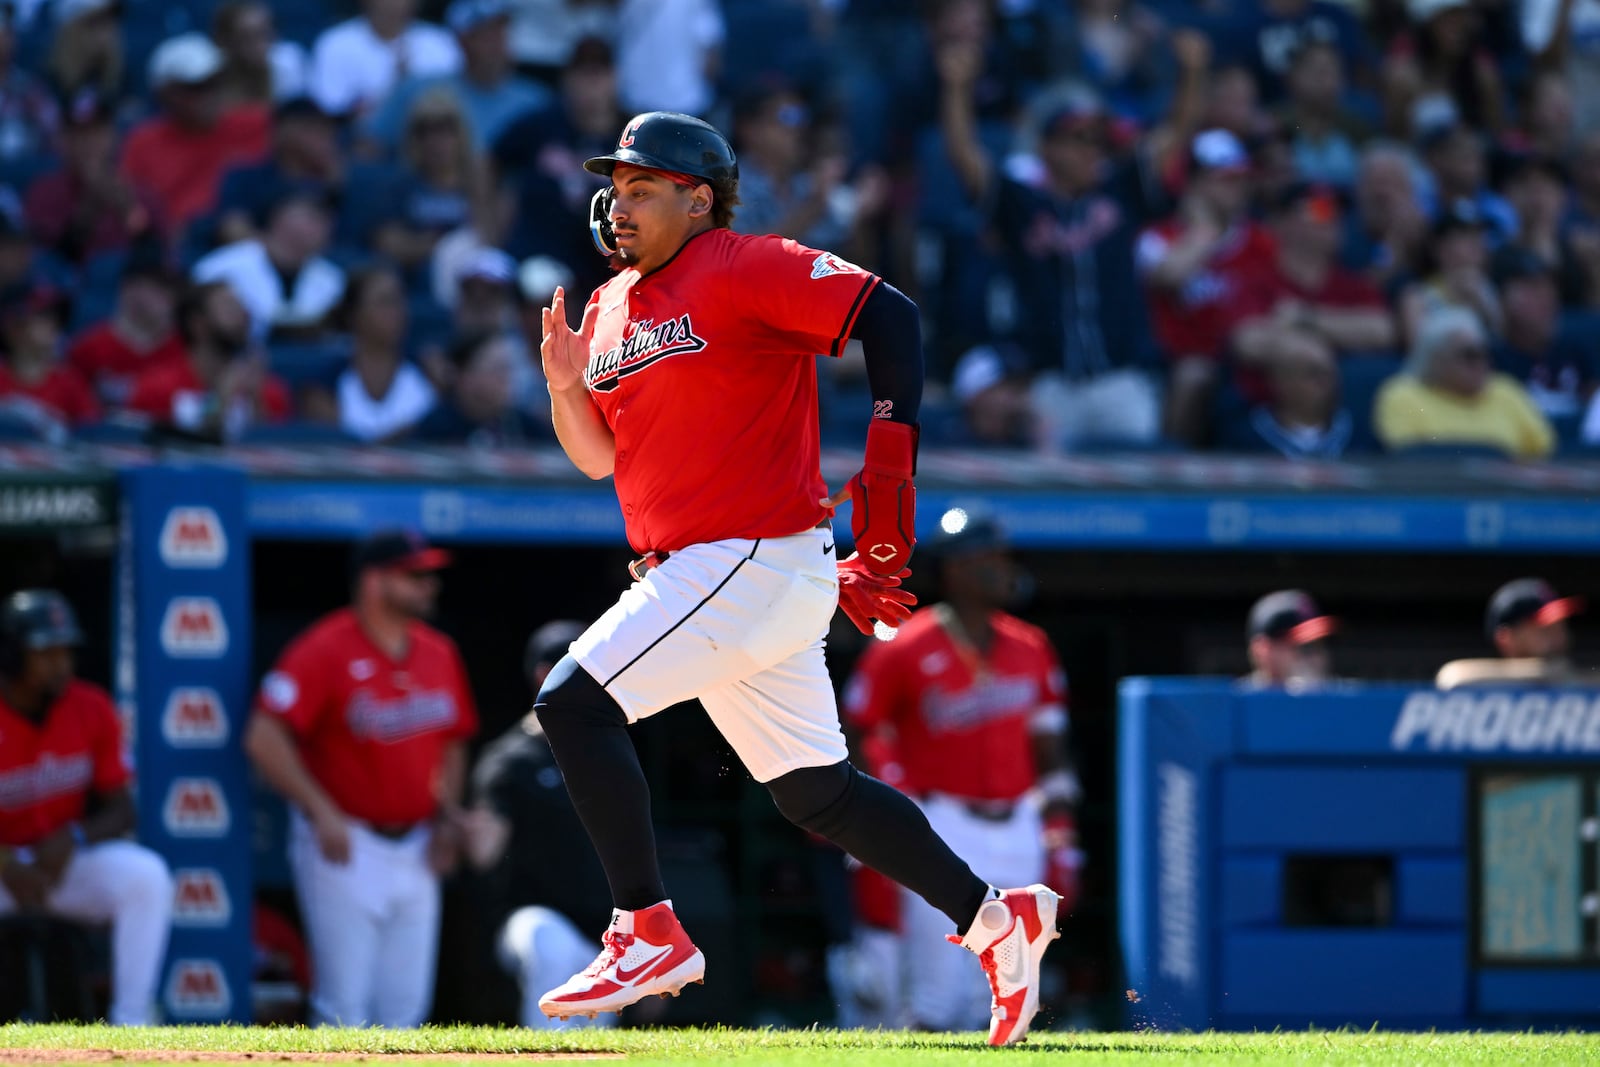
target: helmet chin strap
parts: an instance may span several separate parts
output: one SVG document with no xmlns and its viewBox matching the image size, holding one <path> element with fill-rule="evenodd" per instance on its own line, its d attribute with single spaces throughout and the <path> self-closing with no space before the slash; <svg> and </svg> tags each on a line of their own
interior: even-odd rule
<svg viewBox="0 0 1600 1067">
<path fill-rule="evenodd" d="M 609 185 L 596 191 L 591 200 L 590 232 L 594 245 L 603 256 L 610 257 L 615 255 L 618 251 L 610 216 L 615 197 L 615 188 Z"/>
</svg>

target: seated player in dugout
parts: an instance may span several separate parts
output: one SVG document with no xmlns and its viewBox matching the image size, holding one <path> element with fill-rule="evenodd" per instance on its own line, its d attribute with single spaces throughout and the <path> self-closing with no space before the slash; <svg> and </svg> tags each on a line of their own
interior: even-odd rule
<svg viewBox="0 0 1600 1067">
<path fill-rule="evenodd" d="M 1581 597 L 1561 597 L 1549 583 L 1537 577 L 1524 577 L 1505 583 L 1491 597 L 1485 613 L 1485 634 L 1498 653 L 1497 657 L 1457 659 L 1444 664 L 1436 674 L 1436 687 L 1446 689 L 1470 685 L 1514 683 L 1600 685 L 1600 671 L 1576 667 L 1570 658 L 1571 636 L 1567 620 L 1583 611 L 1585 604 Z"/>
<path fill-rule="evenodd" d="M 15 593 L 0 606 L 0 916 L 17 912 L 54 915 L 94 923 L 110 922 L 112 974 L 109 1022 L 120 1025 L 148 1025 L 156 1022 L 157 985 L 171 926 L 174 883 L 165 861 L 153 851 L 125 838 L 135 826 L 136 810 L 130 787 L 132 778 L 116 710 L 105 690 L 76 678 L 73 649 L 83 638 L 70 603 L 55 590 L 35 589 Z"/>
<path fill-rule="evenodd" d="M 1326 683 L 1332 679 L 1329 637 L 1338 630 L 1338 620 L 1324 613 L 1306 592 L 1299 590 L 1282 590 L 1264 596 L 1252 606 L 1247 623 L 1247 650 L 1252 671 L 1239 681 L 1251 687 L 1282 687 L 1292 691 Z"/>
<path fill-rule="evenodd" d="M 724 135 L 687 114 L 652 112 L 631 119 L 609 155 L 589 159 L 584 167 L 612 180 L 593 200 L 592 233 L 618 269 L 591 297 L 574 331 L 560 289 L 543 313 L 541 353 L 557 436 L 574 465 L 595 479 L 612 476 L 636 562 L 633 585 L 575 641 L 542 685 L 534 710 L 610 883 L 614 912 L 598 959 L 539 1000 L 549 1016 L 596 1015 L 703 980 L 707 961 L 677 919 L 659 868 L 647 781 L 626 727 L 694 697 L 786 818 L 909 888 L 943 914 L 951 939 L 978 957 L 990 991 L 990 1044 L 1011 1044 L 1024 1038 L 1038 1008 L 1040 963 L 1056 932 L 1059 894 L 1041 882 L 1007 889 L 984 880 L 942 839 L 912 800 L 849 763 L 823 640 L 839 607 L 864 632 L 904 621 L 915 598 L 900 587 L 915 541 L 915 463 L 924 372 L 917 305 L 887 282 L 838 256 L 777 237 L 736 234 L 730 227 L 738 197 L 738 164 Z M 872 399 L 863 466 L 831 496 L 820 468 L 817 352 L 838 355 L 851 339 L 861 342 Z M 837 560 L 832 516 L 848 499 L 856 554 Z"/>
</svg>

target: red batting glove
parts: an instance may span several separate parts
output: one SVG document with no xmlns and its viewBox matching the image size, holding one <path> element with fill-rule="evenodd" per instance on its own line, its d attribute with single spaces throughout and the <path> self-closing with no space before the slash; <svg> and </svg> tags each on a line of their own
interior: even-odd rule
<svg viewBox="0 0 1600 1067">
<path fill-rule="evenodd" d="M 855 626 L 865 635 L 875 634 L 874 618 L 893 629 L 909 618 L 917 599 L 910 591 L 900 588 L 902 577 L 911 574 L 908 569 L 896 574 L 879 574 L 867 569 L 867 563 L 855 553 L 837 564 L 839 587 L 839 605 Z"/>
<path fill-rule="evenodd" d="M 1085 856 L 1078 846 L 1076 816 L 1069 811 L 1060 811 L 1045 815 L 1043 836 L 1046 860 L 1043 882 L 1063 897 L 1057 913 L 1064 916 L 1073 910 L 1081 893 L 1081 879 Z"/>
<path fill-rule="evenodd" d="M 917 426 L 876 418 L 869 423 L 863 468 L 847 485 L 852 503 L 852 531 L 857 550 L 867 568 L 880 575 L 896 575 L 907 566 L 915 541 L 915 490 L 913 482 L 919 434 Z"/>
</svg>

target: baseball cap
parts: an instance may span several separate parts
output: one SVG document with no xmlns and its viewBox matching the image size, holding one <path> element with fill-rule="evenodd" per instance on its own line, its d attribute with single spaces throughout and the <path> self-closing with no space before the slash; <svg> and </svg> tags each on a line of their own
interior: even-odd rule
<svg viewBox="0 0 1600 1067">
<path fill-rule="evenodd" d="M 1505 245 L 1495 252 L 1490 263 L 1490 274 L 1495 285 L 1500 288 L 1512 281 L 1532 278 L 1553 277 L 1555 273 L 1554 267 L 1531 249 L 1513 245 Z"/>
<path fill-rule="evenodd" d="M 589 35 L 581 38 L 575 43 L 565 65 L 571 69 L 592 68 L 609 68 L 614 66 L 614 48 L 603 36 Z"/>
<path fill-rule="evenodd" d="M 417 571 L 438 570 L 450 564 L 452 558 L 450 552 L 431 546 L 417 531 L 392 527 L 374 532 L 356 546 L 352 559 L 352 569 L 357 574 L 370 568 Z"/>
<path fill-rule="evenodd" d="M 518 289 L 523 299 L 533 301 L 548 301 L 556 288 L 568 286 L 572 283 L 573 273 L 563 262 L 551 256 L 537 255 L 524 260 L 519 266 L 517 272 Z"/>
<path fill-rule="evenodd" d="M 1248 173 L 1252 168 L 1251 159 L 1244 145 L 1235 134 L 1226 129 L 1214 128 L 1197 133 L 1191 142 L 1190 155 L 1194 168 L 1198 171 L 1205 171 L 1240 174 Z"/>
<path fill-rule="evenodd" d="M 1087 129 L 1104 134 L 1107 121 L 1107 113 L 1103 102 L 1094 90 L 1080 86 L 1067 93 L 1046 112 L 1041 127 L 1041 135 L 1046 137 L 1058 134 Z"/>
<path fill-rule="evenodd" d="M 568 647 L 586 629 L 582 623 L 572 620 L 556 620 L 547 623 L 535 630 L 528 640 L 523 661 L 524 674 L 531 678 L 541 664 L 555 664 L 567 653 Z"/>
<path fill-rule="evenodd" d="M 509 286 L 517 275 L 517 265 L 510 255 L 499 249 L 490 247 L 479 247 L 464 257 L 457 268 L 455 276 L 458 283 L 463 283 L 469 280 L 485 280 L 501 285 Z"/>
<path fill-rule="evenodd" d="M 509 4 L 504 0 L 454 0 L 447 9 L 445 17 L 446 25 L 454 32 L 458 34 L 466 33 L 488 21 L 500 18 L 509 18 L 511 14 Z"/>
<path fill-rule="evenodd" d="M 1026 356 L 1014 345 L 1000 343 L 978 345 L 965 352 L 956 363 L 951 379 L 951 392 L 959 403 L 966 404 L 988 389 L 1012 377 L 1026 373 L 1027 365 Z"/>
<path fill-rule="evenodd" d="M 1285 640 L 1302 645 L 1325 639 L 1338 629 L 1338 620 L 1324 613 L 1306 592 L 1299 590 L 1283 590 L 1265 595 L 1252 606 L 1248 617 L 1247 638 L 1263 636 L 1273 640 Z"/>
<path fill-rule="evenodd" d="M 1540 625 L 1547 625 L 1570 617 L 1581 612 L 1586 604 L 1580 597 L 1560 597 L 1546 581 L 1532 576 L 1513 580 L 1500 587 L 1491 597 L 1486 614 L 1485 624 L 1487 635 L 1492 639 L 1495 632 L 1502 626 L 1512 626 L 1531 620 Z"/>
<path fill-rule="evenodd" d="M 155 49 L 149 64 L 149 81 L 156 89 L 168 84 L 197 85 L 208 81 L 218 74 L 224 64 L 224 58 L 219 48 L 203 33 L 189 32 L 167 39 Z"/>
</svg>

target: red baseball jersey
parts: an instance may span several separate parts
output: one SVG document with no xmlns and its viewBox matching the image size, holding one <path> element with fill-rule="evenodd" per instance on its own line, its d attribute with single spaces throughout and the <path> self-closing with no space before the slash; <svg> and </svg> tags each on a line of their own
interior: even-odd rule
<svg viewBox="0 0 1600 1067">
<path fill-rule="evenodd" d="M 985 655 L 947 628 L 941 607 L 916 612 L 889 642 L 874 642 L 862 657 L 845 692 L 844 709 L 853 722 L 869 733 L 888 728 L 894 732 L 893 750 L 907 790 L 914 794 L 936 792 L 966 799 L 1015 800 L 1028 791 L 1038 778 L 1031 739 L 1035 733 L 1066 728 L 1065 678 L 1044 631 L 1002 611 L 992 615 L 993 643 Z"/>
<path fill-rule="evenodd" d="M 73 680 L 40 724 L 28 719 L 0 700 L 0 845 L 30 846 L 84 816 L 89 796 L 125 787 L 131 778 L 115 707 L 106 691 L 81 680 Z"/>
<path fill-rule="evenodd" d="M 1170 357 L 1189 356 L 1222 357 L 1232 323 L 1229 311 L 1243 277 L 1273 267 L 1276 243 L 1267 229 L 1249 221 L 1231 228 L 1203 266 L 1179 290 L 1150 286 L 1147 290 L 1157 342 Z M 1184 229 L 1179 219 L 1169 219 L 1147 229 L 1139 238 L 1136 254 L 1140 275 L 1145 275 L 1163 260 Z"/>
<path fill-rule="evenodd" d="M 1227 311 L 1230 330 L 1249 319 L 1270 314 L 1280 301 L 1291 300 L 1314 306 L 1343 310 L 1384 309 L 1387 304 L 1380 290 L 1362 275 L 1335 266 L 1317 289 L 1306 288 L 1285 275 L 1273 265 L 1243 278 Z M 1265 402 L 1271 395 L 1265 372 L 1253 367 L 1236 366 L 1235 385 L 1246 399 L 1254 403 Z"/>
<path fill-rule="evenodd" d="M 668 551 L 721 539 L 789 536 L 813 527 L 826 515 L 818 501 L 829 493 L 821 475 L 815 356 L 840 354 L 863 304 L 879 278 L 833 255 L 779 237 L 741 235 L 717 228 L 692 237 L 672 260 L 646 276 L 624 269 L 592 294 L 599 311 L 586 374 L 589 391 L 616 439 L 615 483 L 630 544 L 638 551 Z"/>
<path fill-rule="evenodd" d="M 373 644 L 350 608 L 325 616 L 294 641 L 262 682 L 256 710 L 279 717 L 298 738 L 300 754 L 312 776 L 348 816 L 378 824 L 416 823 L 432 817 L 439 807 L 434 787 L 447 744 L 476 732 L 477 716 L 463 663 L 452 640 L 421 622 L 411 624 L 406 658 L 395 662 Z"/>
<path fill-rule="evenodd" d="M 36 382 L 26 382 L 16 377 L 4 366 L 0 366 L 0 407 L 19 405 L 37 407 L 54 419 L 72 426 L 92 421 L 100 416 L 100 408 L 88 385 L 75 370 L 63 364 L 52 368 L 44 378 Z"/>
<path fill-rule="evenodd" d="M 185 349 L 176 332 L 148 351 L 139 351 L 115 331 L 109 321 L 90 328 L 74 340 L 67 352 L 67 361 L 91 386 L 97 397 L 105 404 L 115 407 L 124 405 L 132 395 L 138 377 L 147 370 L 171 362 L 185 361 Z"/>
</svg>

